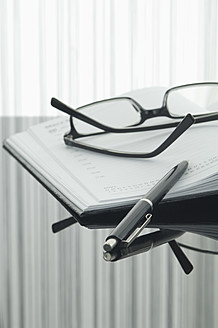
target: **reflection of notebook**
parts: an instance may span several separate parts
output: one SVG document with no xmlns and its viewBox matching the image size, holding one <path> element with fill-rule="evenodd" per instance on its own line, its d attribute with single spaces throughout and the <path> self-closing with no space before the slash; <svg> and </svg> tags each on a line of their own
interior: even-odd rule
<svg viewBox="0 0 218 328">
<path fill-rule="evenodd" d="M 165 198 L 165 203 L 174 204 L 176 199 L 190 198 L 211 193 L 216 193 L 218 189 L 218 149 L 216 145 L 218 134 L 218 122 L 200 124 L 193 126 L 162 154 L 152 159 L 128 159 L 99 154 L 66 146 L 63 140 L 64 133 L 69 130 L 69 117 L 62 116 L 34 126 L 24 132 L 13 135 L 4 141 L 4 147 L 16 158 L 42 183 L 79 219 L 81 218 L 81 223 L 88 224 L 82 220 L 95 212 L 96 219 L 104 221 L 104 216 L 98 219 L 98 214 L 117 211 L 121 213 L 132 205 L 153 186 L 156 181 L 160 178 L 172 167 L 182 160 L 189 160 L 189 166 L 186 172 Z M 164 89 L 160 88 L 153 88 L 127 94 L 135 98 L 146 108 L 161 106 Z M 138 147 L 152 147 L 154 142 L 158 142 L 158 138 L 162 138 L 163 133 L 167 135 L 170 131 L 148 132 L 135 135 Z M 134 142 L 133 135 L 128 135 L 121 141 L 125 143 Z M 108 142 L 101 137 L 104 142 Z M 113 223 L 105 225 L 113 225 Z"/>
</svg>

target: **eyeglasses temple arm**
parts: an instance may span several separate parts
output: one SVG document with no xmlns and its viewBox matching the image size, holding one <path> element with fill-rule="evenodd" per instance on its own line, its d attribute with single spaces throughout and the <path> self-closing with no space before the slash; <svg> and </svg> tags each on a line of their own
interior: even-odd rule
<svg viewBox="0 0 218 328">
<path fill-rule="evenodd" d="M 56 222 L 52 224 L 52 232 L 55 233 L 56 233 L 78 222 L 77 221 L 75 218 L 71 217 L 68 218 L 57 222 Z"/>
<path fill-rule="evenodd" d="M 57 109 L 63 112 L 69 114 L 67 115 L 72 115 L 72 109 L 57 99 L 53 97 L 52 99 L 51 97 L 51 105 Z"/>
<path fill-rule="evenodd" d="M 176 128 L 164 142 L 157 148 L 152 152 L 149 155 L 149 157 L 153 157 L 156 156 L 161 153 L 166 149 L 176 140 L 192 125 L 195 121 L 194 117 L 190 114 L 187 114 L 185 118 L 179 124 Z"/>
<path fill-rule="evenodd" d="M 108 126 L 104 125 L 89 117 L 85 115 L 80 112 L 69 107 L 57 99 L 56 98 L 52 98 L 51 101 L 51 105 L 57 109 L 68 114 L 69 115 L 81 120 L 86 123 L 94 126 L 100 129 L 106 130 L 109 132 L 117 132 L 118 129 L 112 128 Z M 121 128 L 119 132 L 123 132 Z"/>
<path fill-rule="evenodd" d="M 168 243 L 171 248 L 171 249 L 179 262 L 185 273 L 188 274 L 193 270 L 193 266 L 192 264 L 187 257 L 176 241 L 177 240 L 171 240 L 173 241 L 169 241 Z"/>
</svg>

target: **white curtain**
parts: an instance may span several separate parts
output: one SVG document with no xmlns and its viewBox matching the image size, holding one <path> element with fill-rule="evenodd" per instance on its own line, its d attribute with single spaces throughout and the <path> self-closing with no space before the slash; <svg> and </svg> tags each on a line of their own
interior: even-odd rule
<svg viewBox="0 0 218 328">
<path fill-rule="evenodd" d="M 54 0 L 1 0 L 0 16 L 1 20 L 1 58 L 1 95 L 0 115 L 56 115 L 56 111 L 50 107 L 50 98 L 55 95 L 74 106 L 87 103 L 97 99 L 118 95 L 129 90 L 157 85 L 171 86 L 195 81 L 216 80 L 218 72 L 217 65 L 217 17 L 218 13 L 217 0 L 182 0 Z"/>
</svg>

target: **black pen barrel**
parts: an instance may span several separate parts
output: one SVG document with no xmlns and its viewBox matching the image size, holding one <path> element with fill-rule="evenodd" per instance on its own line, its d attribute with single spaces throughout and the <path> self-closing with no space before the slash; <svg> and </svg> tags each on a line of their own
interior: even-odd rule
<svg viewBox="0 0 218 328">
<path fill-rule="evenodd" d="M 183 174 L 186 169 L 188 165 L 188 161 L 183 161 L 180 163 L 172 169 L 156 184 L 155 185 L 144 197 L 144 198 L 148 198 L 153 204 L 155 204 L 159 203 L 174 185 Z"/>
<path fill-rule="evenodd" d="M 145 213 L 147 213 L 152 210 L 151 209 L 151 204 L 150 204 L 142 199 L 136 203 L 136 204 L 128 213 L 122 221 L 120 222 L 107 239 L 112 238 L 116 238 L 120 240 L 124 240 L 128 238 L 135 229 L 135 222 L 137 222 L 139 227 L 145 220 Z"/>
</svg>

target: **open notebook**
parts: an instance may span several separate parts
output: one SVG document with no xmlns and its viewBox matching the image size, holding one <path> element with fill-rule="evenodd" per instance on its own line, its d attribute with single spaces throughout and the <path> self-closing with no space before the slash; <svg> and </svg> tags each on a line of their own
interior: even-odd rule
<svg viewBox="0 0 218 328">
<path fill-rule="evenodd" d="M 64 145 L 63 134 L 69 130 L 69 117 L 61 116 L 29 128 L 27 131 L 13 135 L 4 140 L 4 147 L 18 160 L 63 203 L 74 212 L 80 216 L 89 213 L 117 209 L 132 205 L 143 195 L 170 169 L 182 160 L 189 160 L 189 166 L 184 175 L 166 196 L 165 200 L 181 199 L 209 193 L 215 193 L 218 189 L 218 149 L 217 145 L 218 135 L 218 122 L 199 124 L 193 126 L 187 131 L 172 145 L 163 153 L 153 159 L 136 159 L 120 158 L 71 147 Z M 158 143 L 163 134 L 168 135 L 169 131 L 165 130 L 160 132 L 146 132 L 126 135 L 120 142 L 120 147 L 124 147 L 126 143 L 132 143 L 132 148 L 136 145 L 142 149 L 146 146 L 146 150 L 153 147 L 154 142 Z M 127 93 L 147 108 L 160 107 L 165 88 L 150 88 Z M 109 141 L 108 137 L 98 136 L 104 144 Z"/>
</svg>

